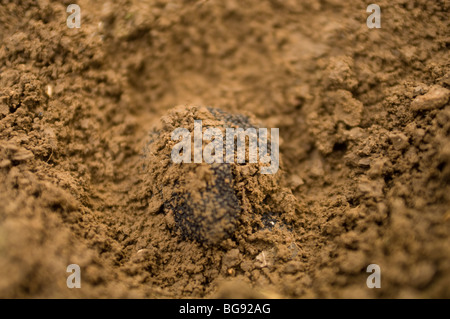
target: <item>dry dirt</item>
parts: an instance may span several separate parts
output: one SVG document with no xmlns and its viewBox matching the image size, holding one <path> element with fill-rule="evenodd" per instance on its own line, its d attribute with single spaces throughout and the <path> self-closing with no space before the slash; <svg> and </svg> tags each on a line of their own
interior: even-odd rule
<svg viewBox="0 0 450 319">
<path fill-rule="evenodd" d="M 377 0 L 381 8 L 381 29 L 368 29 L 366 7 L 364 1 L 313 0 L 141 1 L 77 1 L 81 8 L 81 28 L 68 29 L 66 7 L 73 1 L 0 1 L 0 297 L 57 297 L 70 298 L 126 297 L 176 298 L 195 297 L 358 298 L 450 297 L 450 124 L 449 1 Z M 213 246 L 181 234 L 173 215 L 166 213 L 153 188 L 171 186 L 162 179 L 151 178 L 159 163 L 148 158 L 149 133 L 177 105 L 209 106 L 235 114 L 248 113 L 269 128 L 280 128 L 283 179 L 279 181 L 261 180 L 257 172 L 233 170 L 233 178 L 243 210 L 238 226 L 227 232 L 232 234 Z M 82 289 L 67 289 L 67 265 L 80 265 Z M 368 264 L 381 266 L 381 289 L 369 289 L 366 285 Z M 264 227 L 263 213 L 267 209 L 267 220 L 276 227 Z M 199 181 L 209 173 L 198 169 Z"/>
</svg>

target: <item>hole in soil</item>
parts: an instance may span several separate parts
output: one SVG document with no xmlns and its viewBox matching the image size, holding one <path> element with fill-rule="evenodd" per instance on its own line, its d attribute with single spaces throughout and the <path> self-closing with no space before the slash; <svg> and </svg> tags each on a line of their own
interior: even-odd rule
<svg viewBox="0 0 450 319">
<path fill-rule="evenodd" d="M 333 151 L 338 152 L 346 152 L 347 150 L 347 142 L 339 142 L 335 143 L 333 147 Z"/>
</svg>

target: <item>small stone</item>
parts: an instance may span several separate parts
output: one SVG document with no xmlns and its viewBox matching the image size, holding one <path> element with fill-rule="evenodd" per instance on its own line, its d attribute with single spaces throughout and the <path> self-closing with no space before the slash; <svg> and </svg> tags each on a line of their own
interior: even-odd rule
<svg viewBox="0 0 450 319">
<path fill-rule="evenodd" d="M 268 264 L 266 258 L 266 253 L 267 252 L 263 251 L 261 253 L 257 255 L 255 259 L 256 259 L 256 263 L 255 263 L 257 267 L 262 268 L 267 266 Z"/>
<path fill-rule="evenodd" d="M 149 203 L 148 208 L 149 213 L 154 214 L 158 212 L 161 208 L 163 206 L 163 202 L 157 198 L 156 199 L 152 199 Z M 172 218 L 173 220 L 173 215 Z"/>
<path fill-rule="evenodd" d="M 440 108 L 444 106 L 448 102 L 450 95 L 450 90 L 447 89 L 440 86 L 434 86 L 425 94 L 419 96 L 415 98 L 411 104 L 411 107 L 414 111 L 429 110 Z"/>
<path fill-rule="evenodd" d="M 416 95 L 422 95 L 424 94 L 426 89 L 427 89 L 427 86 L 424 84 L 420 84 L 413 88 L 413 93 Z"/>
<path fill-rule="evenodd" d="M 276 255 L 276 252 L 274 248 L 267 250 L 260 251 L 262 252 L 256 256 L 255 259 L 255 266 L 261 268 L 274 266 L 274 263 Z"/>
<path fill-rule="evenodd" d="M 358 162 L 358 166 L 365 168 L 370 168 L 370 164 L 371 162 L 370 158 L 361 158 Z"/>
<path fill-rule="evenodd" d="M 52 97 L 53 93 L 53 89 L 52 85 L 47 85 L 46 89 L 46 93 L 48 97 Z"/>
</svg>

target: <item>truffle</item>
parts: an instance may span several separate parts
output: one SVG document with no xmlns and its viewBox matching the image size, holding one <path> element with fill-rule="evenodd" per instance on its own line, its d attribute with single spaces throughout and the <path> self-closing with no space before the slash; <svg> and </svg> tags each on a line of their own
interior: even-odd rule
<svg viewBox="0 0 450 319">
<path fill-rule="evenodd" d="M 184 238 L 211 245 L 217 244 L 226 239 L 232 237 L 239 225 L 254 230 L 264 228 L 271 229 L 276 223 L 280 212 L 287 207 L 276 202 L 284 196 L 273 196 L 285 192 L 278 184 L 279 173 L 264 175 L 259 172 L 261 162 L 252 163 L 248 162 L 249 154 L 246 146 L 246 163 L 225 162 L 207 164 L 204 160 L 200 163 L 175 163 L 171 157 L 173 147 L 179 142 L 171 134 L 178 128 L 184 128 L 194 133 L 194 121 L 202 120 L 204 130 L 213 127 L 223 131 L 227 128 L 258 128 L 252 116 L 240 114 L 231 114 L 220 109 L 192 106 L 180 106 L 170 111 L 161 120 L 161 126 L 152 132 L 145 161 L 147 168 L 145 175 L 147 179 L 148 192 L 154 202 L 157 197 L 162 212 L 168 216 L 168 226 Z M 221 142 L 225 153 L 225 142 Z M 190 149 L 192 158 L 195 151 Z"/>
</svg>

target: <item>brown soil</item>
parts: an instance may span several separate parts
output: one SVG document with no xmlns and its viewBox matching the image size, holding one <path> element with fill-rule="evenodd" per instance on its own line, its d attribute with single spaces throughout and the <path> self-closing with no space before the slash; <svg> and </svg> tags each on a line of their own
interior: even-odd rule
<svg viewBox="0 0 450 319">
<path fill-rule="evenodd" d="M 360 1 L 314 0 L 228 1 L 174 1 L 160 0 L 78 1 L 82 11 L 81 29 L 68 29 L 66 7 L 73 1 L 2 1 L 0 8 L 0 253 L 0 297 L 174 297 L 289 297 L 445 297 L 450 299 L 450 120 L 449 1 L 378 1 L 382 11 L 381 29 L 366 28 L 366 4 Z M 207 165 L 179 166 L 178 170 L 166 170 L 157 156 L 149 155 L 149 132 L 175 114 L 168 111 L 177 105 L 209 106 L 234 114 L 250 114 L 266 128 L 280 127 L 282 166 L 279 176 L 261 177 L 250 164 L 224 172 L 225 188 L 215 187 L 218 169 Z M 67 289 L 67 265 L 78 264 L 81 268 L 82 289 Z M 176 207 L 211 201 L 224 204 L 193 210 L 191 222 L 184 222 Z M 382 289 L 369 289 L 366 285 L 368 264 L 381 266 Z M 240 211 L 235 213 L 236 206 L 220 195 L 231 190 L 236 194 Z M 182 202 L 171 199 L 180 173 Z M 217 212 L 219 223 L 205 223 L 204 211 Z"/>
</svg>

